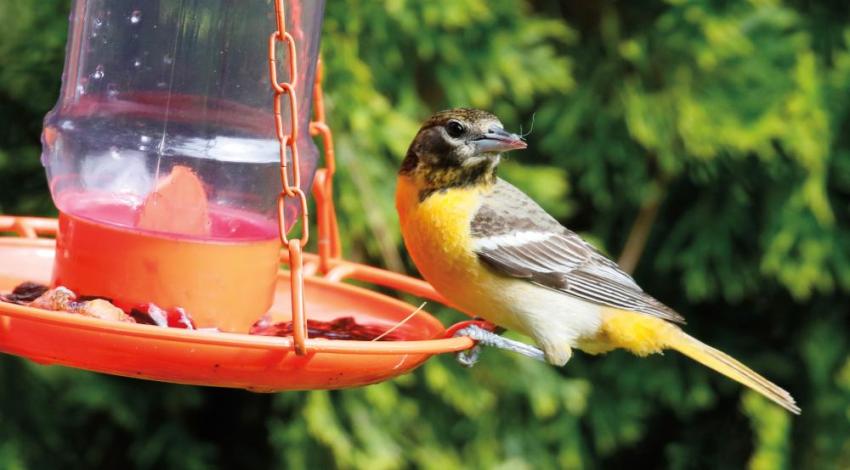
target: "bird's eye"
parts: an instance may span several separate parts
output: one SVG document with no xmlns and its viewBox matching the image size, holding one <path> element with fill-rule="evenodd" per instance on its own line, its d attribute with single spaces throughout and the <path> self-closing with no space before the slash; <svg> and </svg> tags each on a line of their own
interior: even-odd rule
<svg viewBox="0 0 850 470">
<path fill-rule="evenodd" d="M 465 131 L 465 126 L 458 121 L 452 120 L 446 124 L 446 128 L 447 132 L 451 137 L 456 138 L 461 136 Z"/>
</svg>

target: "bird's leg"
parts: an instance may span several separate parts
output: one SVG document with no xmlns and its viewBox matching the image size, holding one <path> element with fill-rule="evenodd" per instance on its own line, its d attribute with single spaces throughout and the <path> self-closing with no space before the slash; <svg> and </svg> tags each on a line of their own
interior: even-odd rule
<svg viewBox="0 0 850 470">
<path fill-rule="evenodd" d="M 501 335 L 507 331 L 504 327 L 494 324 L 482 317 L 476 316 L 473 318 L 473 322 L 479 322 L 486 325 L 488 328 L 481 328 L 493 333 L 497 335 Z M 471 323 L 472 326 L 476 323 Z"/>
<path fill-rule="evenodd" d="M 458 361 L 463 365 L 467 367 L 473 367 L 479 358 L 481 345 L 493 347 L 521 354 L 522 355 L 545 362 L 545 357 L 543 351 L 537 348 L 521 342 L 505 338 L 474 324 L 472 324 L 457 331 L 454 336 L 466 336 L 478 343 L 472 349 L 458 353 Z"/>
</svg>

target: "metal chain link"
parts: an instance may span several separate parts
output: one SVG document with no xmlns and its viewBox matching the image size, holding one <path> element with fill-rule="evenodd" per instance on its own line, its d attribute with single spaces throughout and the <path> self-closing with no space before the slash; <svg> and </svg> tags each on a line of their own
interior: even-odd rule
<svg viewBox="0 0 850 470">
<path fill-rule="evenodd" d="M 295 91 L 297 82 L 297 56 L 294 38 L 286 30 L 286 21 L 284 0 L 275 1 L 276 30 L 269 36 L 268 46 L 269 52 L 269 74 L 272 88 L 274 92 L 274 106 L 275 132 L 279 142 L 280 162 L 280 173 L 282 188 L 277 200 L 280 238 L 284 246 L 289 247 L 291 240 L 287 237 L 285 208 L 287 198 L 297 198 L 301 209 L 302 234 L 300 239 L 291 239 L 298 242 L 301 247 L 305 246 L 309 238 L 309 227 L 306 195 L 300 188 L 300 166 L 297 143 L 298 138 L 297 99 Z M 278 81 L 277 68 L 278 64 L 276 54 L 278 43 L 285 43 L 288 50 L 287 65 L 288 63 L 289 81 L 283 82 Z M 290 125 L 288 133 L 284 128 L 283 109 L 282 101 L 285 95 L 289 100 L 288 113 Z M 291 166 L 287 162 L 287 150 L 291 158 Z"/>
</svg>

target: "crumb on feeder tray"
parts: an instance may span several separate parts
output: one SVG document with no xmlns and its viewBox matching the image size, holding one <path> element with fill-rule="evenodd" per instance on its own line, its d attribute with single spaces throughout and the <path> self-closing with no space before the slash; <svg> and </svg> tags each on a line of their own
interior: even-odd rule
<svg viewBox="0 0 850 470">
<path fill-rule="evenodd" d="M 107 300 L 101 299 L 79 299 L 75 293 L 64 287 L 44 290 L 42 294 L 30 302 L 20 302 L 25 305 L 48 310 L 66 312 L 106 320 L 135 323 L 135 321 L 122 310 Z"/>
</svg>

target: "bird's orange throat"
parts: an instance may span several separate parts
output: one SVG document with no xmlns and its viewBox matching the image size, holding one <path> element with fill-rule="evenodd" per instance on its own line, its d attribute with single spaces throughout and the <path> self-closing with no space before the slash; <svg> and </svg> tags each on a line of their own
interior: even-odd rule
<svg viewBox="0 0 850 470">
<path fill-rule="evenodd" d="M 436 158 L 424 159 L 410 150 L 399 173 L 399 179 L 406 178 L 418 188 L 417 194 L 421 203 L 429 196 L 438 192 L 456 189 L 491 187 L 496 181 L 496 168 L 500 159 L 498 153 L 491 157 L 481 157 L 466 164 L 446 165 L 438 165 L 426 163 Z"/>
</svg>

